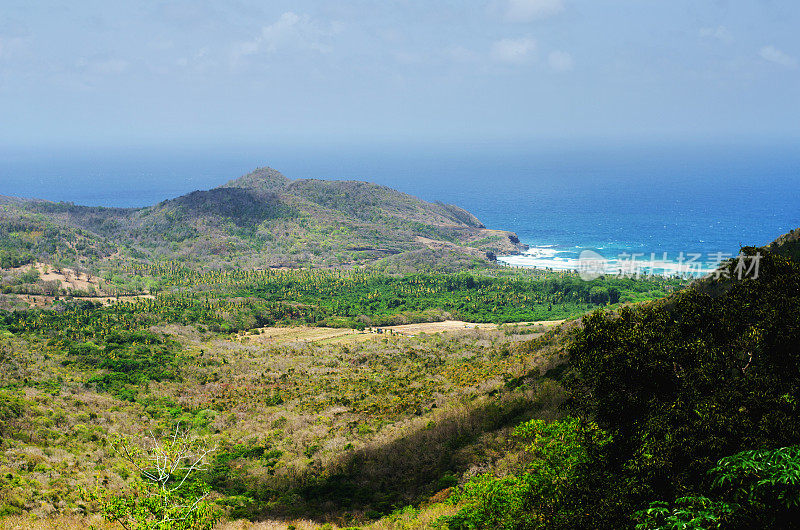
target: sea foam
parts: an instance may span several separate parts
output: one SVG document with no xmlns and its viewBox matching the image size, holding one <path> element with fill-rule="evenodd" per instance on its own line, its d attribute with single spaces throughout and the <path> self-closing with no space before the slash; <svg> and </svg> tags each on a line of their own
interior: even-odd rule
<svg viewBox="0 0 800 530">
<path fill-rule="evenodd" d="M 592 250 L 603 257 L 602 270 L 605 274 L 613 275 L 644 276 L 649 275 L 699 277 L 715 272 L 719 264 L 719 256 L 705 256 L 694 253 L 650 253 L 650 254 L 622 252 L 615 256 L 610 256 L 592 249 L 575 248 L 567 249 L 559 249 L 552 245 L 533 246 L 519 255 L 498 256 L 498 261 L 513 267 L 524 267 L 562 271 L 577 271 L 581 269 L 581 251 Z"/>
</svg>

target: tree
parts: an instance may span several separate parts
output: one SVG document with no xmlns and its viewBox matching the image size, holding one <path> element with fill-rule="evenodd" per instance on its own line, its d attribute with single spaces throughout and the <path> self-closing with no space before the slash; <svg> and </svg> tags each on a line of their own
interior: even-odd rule
<svg viewBox="0 0 800 530">
<path fill-rule="evenodd" d="M 590 462 L 591 452 L 603 448 L 610 440 L 609 436 L 595 424 L 568 417 L 560 421 L 548 423 L 538 418 L 518 425 L 514 431 L 515 437 L 524 441 L 525 463 L 518 472 L 499 477 L 489 474 L 479 475 L 454 491 L 448 502 L 458 505 L 459 509 L 455 515 L 442 517 L 439 522 L 452 530 L 464 530 L 480 528 L 492 528 L 513 530 L 555 528 L 569 526 L 574 514 L 565 506 L 569 504 L 569 486 L 579 470 Z"/>
<path fill-rule="evenodd" d="M 713 478 L 712 487 L 714 494 L 711 498 L 704 496 L 692 496 L 679 498 L 672 503 L 662 501 L 652 502 L 649 508 L 636 513 L 637 530 L 664 530 L 679 529 L 684 530 L 722 528 L 797 528 L 800 512 L 800 445 L 768 450 L 748 450 L 720 459 L 708 473 Z"/>
<path fill-rule="evenodd" d="M 695 496 L 710 491 L 711 480 L 706 473 L 720 458 L 747 450 L 797 445 L 800 435 L 800 357 L 797 346 L 800 342 L 800 264 L 768 252 L 761 257 L 759 277 L 738 279 L 729 269 L 727 278 L 705 280 L 661 302 L 585 316 L 568 353 L 576 378 L 568 380 L 573 413 L 587 414 L 614 437 L 574 484 L 573 504 L 582 503 L 582 512 L 590 515 L 583 524 L 596 528 L 619 528 L 630 524 L 630 515 L 657 500 L 684 500 L 677 509 L 700 515 L 709 505 Z M 666 515 L 661 506 L 651 513 Z"/>
<path fill-rule="evenodd" d="M 589 295 L 591 303 L 600 305 L 608 303 L 610 298 L 608 289 L 604 287 L 598 286 L 594 286 L 589 290 Z"/>
<path fill-rule="evenodd" d="M 190 439 L 188 430 L 182 430 L 178 423 L 173 434 L 159 439 L 151 433 L 138 445 L 127 437 L 118 437 L 110 442 L 115 452 L 138 475 L 130 491 L 120 494 L 98 488 L 87 497 L 100 503 L 102 513 L 107 520 L 117 522 L 127 529 L 148 530 L 210 530 L 219 519 L 219 514 L 208 497 L 211 488 L 195 479 L 196 473 L 206 469 L 207 457 L 214 449 L 205 449 L 195 440 Z"/>
<path fill-rule="evenodd" d="M 620 298 L 621 294 L 620 290 L 616 287 L 609 287 L 608 289 L 609 301 L 612 305 L 618 303 Z"/>
</svg>

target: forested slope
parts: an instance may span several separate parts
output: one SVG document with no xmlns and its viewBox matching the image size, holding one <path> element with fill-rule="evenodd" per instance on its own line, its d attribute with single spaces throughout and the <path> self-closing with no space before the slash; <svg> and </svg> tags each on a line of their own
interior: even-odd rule
<svg viewBox="0 0 800 530">
<path fill-rule="evenodd" d="M 528 423 L 518 429 L 519 451 L 529 456 L 509 472 L 484 475 L 464 485 L 451 499 L 460 510 L 447 520 L 450 528 L 633 528 L 749 528 L 796 528 L 800 520 L 800 264 L 795 258 L 796 232 L 763 249 L 744 248 L 748 264 L 758 260 L 758 273 L 741 274 L 735 259 L 713 276 L 697 282 L 694 286 L 661 300 L 613 311 L 599 311 L 583 318 L 570 350 L 569 368 L 563 380 L 570 394 L 565 412 L 572 418 L 554 424 Z"/>
</svg>

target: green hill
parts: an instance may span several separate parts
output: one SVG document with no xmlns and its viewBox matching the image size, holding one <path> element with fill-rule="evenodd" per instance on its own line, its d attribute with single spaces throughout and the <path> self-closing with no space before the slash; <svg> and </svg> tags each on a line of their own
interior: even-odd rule
<svg viewBox="0 0 800 530">
<path fill-rule="evenodd" d="M 511 465 L 471 480 L 452 497 L 459 511 L 445 520 L 448 528 L 636 528 L 641 530 L 675 528 L 797 528 L 800 517 L 800 264 L 797 258 L 797 230 L 762 248 L 743 247 L 747 268 L 740 276 L 739 259 L 730 260 L 714 274 L 664 299 L 611 311 L 598 311 L 584 317 L 568 350 L 569 362 L 562 378 L 569 393 L 565 420 L 553 424 L 529 423 L 517 429 L 516 452 Z"/>
<path fill-rule="evenodd" d="M 438 260 L 453 261 L 452 254 L 487 265 L 492 255 L 517 252 L 523 248 L 514 233 L 488 229 L 470 213 L 456 206 L 428 202 L 383 186 L 357 181 L 290 180 L 271 168 L 262 168 L 214 189 L 195 192 L 145 208 L 106 208 L 4 198 L 0 216 L 5 222 L 22 219 L 34 224 L 50 223 L 62 230 L 83 231 L 112 243 L 125 255 L 142 258 L 153 257 L 187 260 L 222 267 L 235 263 L 247 267 L 282 266 L 337 266 L 369 263 L 384 257 L 428 249 L 435 252 Z M 80 262 L 80 253 L 76 250 L 72 259 Z"/>
</svg>

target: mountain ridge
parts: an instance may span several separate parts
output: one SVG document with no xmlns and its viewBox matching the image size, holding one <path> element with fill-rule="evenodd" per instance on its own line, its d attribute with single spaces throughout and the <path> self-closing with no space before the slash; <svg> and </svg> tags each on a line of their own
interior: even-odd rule
<svg viewBox="0 0 800 530">
<path fill-rule="evenodd" d="M 490 230 L 472 214 L 459 206 L 429 202 L 382 185 L 352 180 L 289 179 L 275 169 L 263 167 L 209 190 L 198 190 L 143 208 L 90 207 L 67 203 L 3 197 L 0 201 L 6 206 L 5 218 L 42 216 L 45 221 L 107 239 L 134 255 L 206 262 L 223 267 L 235 264 L 251 266 L 341 266 L 364 265 L 384 258 L 427 249 L 435 253 L 434 261 L 452 261 L 454 251 L 464 263 L 475 262 L 487 267 L 495 255 L 517 253 L 525 248 L 513 232 Z"/>
</svg>

